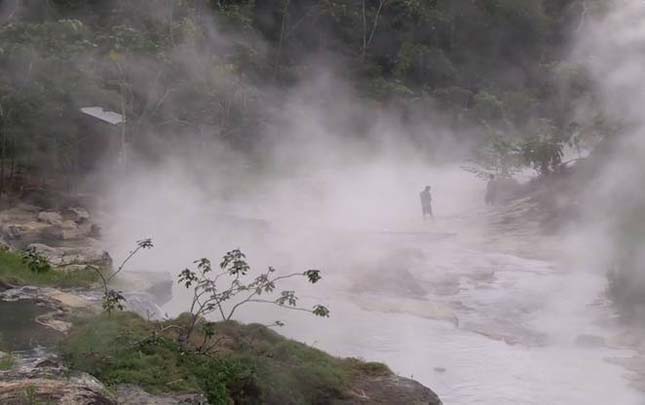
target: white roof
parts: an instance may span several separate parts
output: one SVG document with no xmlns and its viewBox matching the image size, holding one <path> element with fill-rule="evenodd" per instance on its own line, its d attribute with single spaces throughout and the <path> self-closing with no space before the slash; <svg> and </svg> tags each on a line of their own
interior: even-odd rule
<svg viewBox="0 0 645 405">
<path fill-rule="evenodd" d="M 94 117 L 105 122 L 115 125 L 119 124 L 125 121 L 122 115 L 111 111 L 107 111 L 100 107 L 85 107 L 81 108 L 81 112 Z"/>
</svg>

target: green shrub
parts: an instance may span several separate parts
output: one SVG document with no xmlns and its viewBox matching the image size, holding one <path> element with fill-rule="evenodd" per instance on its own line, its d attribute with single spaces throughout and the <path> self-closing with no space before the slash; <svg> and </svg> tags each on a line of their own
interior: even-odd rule
<svg viewBox="0 0 645 405">
<path fill-rule="evenodd" d="M 23 260 L 23 256 L 17 253 L 5 251 L 0 251 L 0 282 L 16 285 L 31 285 L 44 286 L 67 287 L 87 287 L 92 285 L 98 281 L 98 275 L 93 271 L 88 269 L 84 270 L 66 271 L 32 271 L 28 263 Z"/>
<path fill-rule="evenodd" d="M 0 357 L 0 371 L 5 371 L 9 370 L 13 368 L 15 364 L 15 359 L 12 354 L 5 354 Z"/>
<path fill-rule="evenodd" d="M 263 325 L 243 325 L 233 321 L 212 323 L 214 337 L 221 340 L 214 351 L 207 354 L 193 350 L 178 342 L 179 333 L 175 327 L 190 321 L 185 317 L 163 322 L 150 322 L 128 312 L 116 312 L 109 316 L 105 314 L 89 319 L 77 319 L 70 333 L 61 346 L 64 359 L 70 368 L 90 373 L 109 385 L 125 383 L 136 384 L 151 392 L 203 392 L 211 404 L 307 404 L 328 403 L 341 398 L 350 387 L 353 378 L 359 375 L 381 375 L 390 373 L 386 366 L 376 363 L 364 363 L 356 359 L 342 360 L 301 343 L 289 340 Z M 202 337 L 196 334 L 196 341 Z"/>
</svg>

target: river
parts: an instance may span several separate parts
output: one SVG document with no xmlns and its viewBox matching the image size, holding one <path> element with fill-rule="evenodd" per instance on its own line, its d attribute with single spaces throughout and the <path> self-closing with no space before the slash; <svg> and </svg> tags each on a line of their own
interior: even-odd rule
<svg viewBox="0 0 645 405">
<path fill-rule="evenodd" d="M 242 321 L 268 323 L 280 319 L 287 324 L 278 332 L 339 356 L 349 356 L 387 363 L 397 374 L 416 379 L 436 391 L 446 404 L 550 404 L 645 404 L 644 394 L 631 388 L 626 370 L 608 360 L 633 356 L 632 352 L 611 343 L 619 332 L 613 312 L 602 295 L 607 283 L 604 273 L 588 266 L 589 260 L 570 260 L 572 256 L 585 255 L 584 250 L 565 252 L 571 246 L 551 240 L 550 249 L 543 249 L 538 231 L 527 224 L 516 224 L 517 233 L 496 224 L 495 210 L 485 209 L 479 199 L 480 187 L 460 201 L 477 200 L 468 206 L 437 202 L 438 219 L 423 224 L 419 219 L 396 220 L 391 227 L 364 221 L 352 221 L 350 226 L 338 226 L 343 221 L 310 221 L 298 213 L 298 203 L 285 210 L 294 215 L 279 214 L 273 219 L 258 214 L 264 221 L 228 222 L 206 204 L 184 198 L 174 201 L 137 199 L 139 207 L 128 207 L 128 217 L 114 222 L 119 235 L 153 236 L 157 248 L 134 265 L 175 273 L 198 257 L 236 247 L 244 247 L 254 268 L 272 265 L 282 271 L 301 271 L 313 265 L 324 270 L 324 280 L 311 288 L 294 283 L 303 305 L 326 304 L 332 311 L 329 320 L 261 305 L 247 307 L 236 316 Z M 176 286 L 174 298 L 164 309 L 172 316 L 188 307 L 188 293 Z M 416 213 L 417 198 L 409 198 L 396 209 Z M 390 205 L 393 201 L 369 197 L 375 204 Z M 159 222 L 157 212 L 173 212 Z M 356 203 L 351 211 L 363 216 Z M 451 181 L 442 188 L 448 193 Z M 169 205 L 158 208 L 159 201 Z"/>
</svg>

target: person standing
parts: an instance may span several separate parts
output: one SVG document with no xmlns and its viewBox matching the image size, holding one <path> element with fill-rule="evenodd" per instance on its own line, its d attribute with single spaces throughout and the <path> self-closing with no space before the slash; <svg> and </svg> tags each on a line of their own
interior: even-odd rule
<svg viewBox="0 0 645 405">
<path fill-rule="evenodd" d="M 426 186 L 424 190 L 420 193 L 420 197 L 422 209 L 422 214 L 424 221 L 428 216 L 433 219 L 432 205 L 431 186 Z"/>
</svg>

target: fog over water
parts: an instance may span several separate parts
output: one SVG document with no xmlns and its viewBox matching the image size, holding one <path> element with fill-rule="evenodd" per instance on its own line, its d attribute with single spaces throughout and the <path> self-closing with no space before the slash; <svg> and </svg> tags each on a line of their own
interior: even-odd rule
<svg viewBox="0 0 645 405">
<path fill-rule="evenodd" d="M 361 105 L 332 74 L 323 74 L 312 83 L 295 90 L 267 130 L 271 134 L 260 164 L 220 146 L 196 152 L 182 151 L 152 164 L 133 166 L 128 177 L 110 177 L 103 207 L 109 215 L 105 228 L 108 246 L 116 258 L 123 257 L 138 238 L 151 237 L 156 248 L 133 259 L 131 269 L 176 274 L 201 256 L 217 260 L 226 251 L 238 247 L 246 253 L 253 268 L 262 269 L 270 265 L 285 273 L 320 268 L 324 278 L 318 285 L 285 284 L 297 291 L 303 305 L 325 304 L 332 311 L 329 320 L 259 305 L 246 307 L 238 316 L 244 322 L 270 323 L 280 319 L 287 324 L 279 332 L 338 355 L 386 362 L 396 373 L 416 379 L 435 390 L 446 404 L 644 404 L 643 394 L 629 387 L 626 371 L 607 359 L 632 356 L 630 350 L 602 346 L 586 347 L 575 342 L 582 335 L 600 336 L 608 341 L 618 333 L 611 308 L 603 297 L 606 286 L 604 252 L 610 244 L 602 226 L 590 219 L 561 235 L 523 240 L 527 224 L 517 223 L 517 234 L 495 222 L 497 212 L 484 204 L 485 183 L 460 168 L 467 146 L 447 140 L 436 147 L 442 151 L 431 161 L 403 135 L 416 131 L 444 132 L 440 122 L 429 119 L 424 128 L 403 126 L 394 112 Z M 596 79 L 609 78 L 598 85 L 612 103 L 617 92 L 626 89 L 628 111 L 642 107 L 642 56 L 622 60 L 623 52 L 635 52 L 633 46 L 613 47 L 614 43 L 645 44 L 645 27 L 637 17 L 645 17 L 645 5 L 635 0 L 626 2 L 602 22 L 588 20 L 578 34 L 572 58 L 589 58 Z M 642 167 L 641 154 L 635 153 L 634 159 L 610 163 L 600 179 L 601 197 L 590 191 L 593 200 L 608 205 L 607 195 L 617 191 L 615 179 Z M 353 114 L 374 116 L 370 132 L 379 142 L 346 141 Z M 432 185 L 434 221 L 422 221 L 418 194 L 425 185 Z M 173 299 L 163 309 L 173 316 L 187 309 L 191 297 L 176 284 Z M 642 148 L 641 126 L 628 142 Z M 596 59 L 610 53 L 612 64 Z M 641 124 L 640 109 L 631 118 Z"/>
<path fill-rule="evenodd" d="M 566 254 L 544 261 L 511 254 L 517 241 L 511 236 L 497 236 L 496 248 L 484 242 L 499 230 L 486 224 L 492 214 L 482 203 L 484 184 L 457 167 L 426 167 L 402 159 L 398 164 L 386 162 L 325 169 L 302 176 L 288 174 L 256 182 L 250 190 L 241 190 L 242 200 L 221 200 L 191 184 L 180 170 L 141 174 L 146 188 L 134 182 L 115 192 L 120 209 L 108 231 L 116 252 L 123 254 L 133 243 L 131 235 L 154 238 L 156 248 L 137 257 L 131 268 L 176 273 L 201 257 L 217 258 L 228 249 L 240 247 L 248 254 L 251 265 L 261 270 L 270 264 L 285 273 L 320 267 L 324 280 L 312 288 L 298 283 L 284 285 L 296 290 L 304 306 L 322 303 L 333 311 L 329 320 L 257 305 L 246 308 L 238 316 L 245 322 L 271 323 L 278 319 L 287 323 L 279 332 L 335 354 L 386 362 L 400 375 L 411 376 L 438 391 L 445 403 L 566 404 L 602 401 L 625 404 L 641 404 L 642 395 L 629 388 L 622 369 L 607 362 L 605 358 L 631 355 L 625 351 L 575 345 L 576 338 L 583 333 L 610 338 L 613 332 L 606 324 L 612 312 L 599 300 L 607 283 L 603 273 Z M 418 192 L 426 183 L 433 185 L 435 221 L 421 221 Z M 173 300 L 163 308 L 172 316 L 187 309 L 190 296 L 176 285 Z"/>
</svg>

